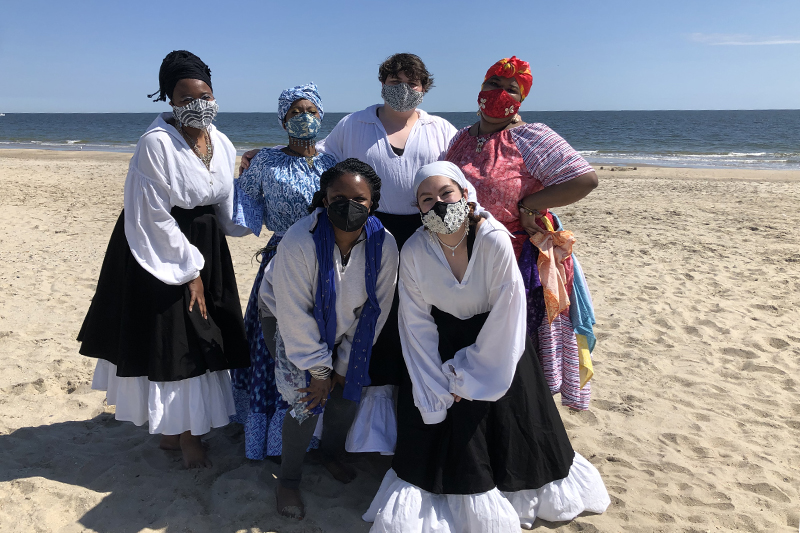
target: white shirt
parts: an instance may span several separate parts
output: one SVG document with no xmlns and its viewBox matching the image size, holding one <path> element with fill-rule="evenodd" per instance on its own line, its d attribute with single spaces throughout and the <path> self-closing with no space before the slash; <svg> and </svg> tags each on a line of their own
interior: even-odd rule
<svg viewBox="0 0 800 533">
<path fill-rule="evenodd" d="M 164 120 L 172 115 L 165 113 L 157 117 L 140 139 L 130 163 L 124 190 L 125 234 L 133 256 L 142 267 L 164 283 L 171 285 L 180 285 L 195 279 L 204 265 L 204 258 L 197 248 L 190 243 L 170 213 L 173 207 L 188 209 L 213 204 L 219 222 L 226 234 L 238 236 L 246 235 L 250 231 L 232 223 L 233 195 L 233 176 L 236 152 L 231 142 L 212 125 L 208 130 L 214 151 L 209 171 L 177 130 Z"/>
<path fill-rule="evenodd" d="M 457 132 L 456 128 L 446 120 L 417 109 L 419 120 L 412 126 L 402 156 L 395 154 L 389 141 L 387 133 L 375 111 L 384 104 L 377 104 L 344 117 L 324 140 L 318 143 L 318 149 L 334 156 L 338 162 L 348 158 L 356 158 L 370 165 L 381 179 L 382 184 L 379 211 L 390 214 L 406 215 L 419 213 L 414 204 L 413 183 L 415 174 L 420 167 L 443 158 L 453 137 Z M 470 189 L 470 200 L 476 199 L 475 190 Z"/>
<path fill-rule="evenodd" d="M 336 342 L 339 346 L 336 362 L 332 364 L 332 351 L 322 339 L 313 313 L 319 273 L 315 242 L 311 232 L 316 225 L 318 215 L 326 212 L 319 207 L 314 213 L 301 219 L 290 227 L 279 244 L 274 258 L 266 267 L 259 294 L 263 309 L 276 318 L 288 359 L 302 371 L 321 366 L 332 368 L 340 375 L 346 376 L 351 347 L 362 309 L 368 298 L 365 282 L 365 238 L 358 242 L 351 251 L 347 266 L 343 266 L 340 250 L 334 244 L 334 279 L 336 295 Z M 376 293 L 381 311 L 376 326 L 374 340 L 378 338 L 390 310 L 397 276 L 398 252 L 394 237 L 386 230 L 380 268 L 376 285 Z"/>
<path fill-rule="evenodd" d="M 399 280 L 399 328 L 405 361 L 412 381 L 414 401 L 427 425 L 438 423 L 446 419 L 446 411 L 453 403 L 451 392 L 467 400 L 494 401 L 502 397 L 511 385 L 518 362 L 525 348 L 526 328 L 526 299 L 523 281 L 516 261 L 508 231 L 488 213 L 484 212 L 486 218 L 477 233 L 472 255 L 461 284 L 456 280 L 438 243 L 424 228 L 420 228 L 405 244 L 401 254 Z M 458 351 L 454 358 L 442 363 L 438 350 L 438 329 L 431 315 L 431 305 L 462 320 L 488 311 L 489 315 L 474 344 Z"/>
</svg>

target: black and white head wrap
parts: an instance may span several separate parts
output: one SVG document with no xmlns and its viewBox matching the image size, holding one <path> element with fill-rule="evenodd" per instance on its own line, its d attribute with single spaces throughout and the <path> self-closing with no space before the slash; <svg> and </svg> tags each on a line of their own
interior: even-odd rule
<svg viewBox="0 0 800 533">
<path fill-rule="evenodd" d="M 177 83 L 182 79 L 195 79 L 203 81 L 213 90 L 211 82 L 211 72 L 209 67 L 198 57 L 190 52 L 183 50 L 170 52 L 163 60 L 159 72 L 159 90 L 152 94 L 148 95 L 149 98 L 159 95 L 152 101 L 165 101 L 172 98 L 172 94 Z"/>
</svg>

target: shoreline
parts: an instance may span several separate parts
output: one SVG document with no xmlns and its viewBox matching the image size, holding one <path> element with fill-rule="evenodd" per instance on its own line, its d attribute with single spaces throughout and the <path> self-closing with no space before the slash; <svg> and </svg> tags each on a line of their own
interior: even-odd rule
<svg viewBox="0 0 800 533">
<path fill-rule="evenodd" d="M 599 176 L 613 177 L 648 178 L 656 178 L 655 173 L 652 169 L 659 169 L 662 178 L 675 179 L 699 179 L 684 174 L 698 172 L 708 173 L 701 179 L 712 179 L 753 180 L 764 179 L 764 174 L 776 174 L 766 181 L 800 181 L 800 169 L 757 168 L 747 167 L 675 166 L 653 164 L 593 162 L 587 158 L 588 163 L 594 167 Z M 130 157 L 134 152 L 133 147 L 129 150 L 117 149 L 77 149 L 74 144 L 62 147 L 32 147 L 6 146 L 0 145 L 0 157 L 14 158 L 33 157 L 37 155 L 41 157 L 57 157 L 43 154 L 85 155 L 94 158 L 99 156 L 89 154 L 112 154 L 124 157 Z M 247 149 L 237 149 L 237 157 L 241 156 Z M 625 169 L 617 171 L 610 171 L 612 167 Z M 283 146 L 276 144 L 261 147 Z"/>
</svg>

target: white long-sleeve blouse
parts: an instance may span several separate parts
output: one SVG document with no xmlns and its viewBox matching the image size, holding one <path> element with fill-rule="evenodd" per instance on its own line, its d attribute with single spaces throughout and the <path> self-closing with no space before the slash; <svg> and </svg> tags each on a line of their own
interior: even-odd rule
<svg viewBox="0 0 800 533">
<path fill-rule="evenodd" d="M 366 251 L 364 235 L 351 250 L 347 266 L 342 266 L 342 258 L 338 247 L 334 246 L 334 280 L 336 295 L 336 341 L 339 345 L 336 362 L 332 360 L 332 351 L 322 339 L 313 313 L 319 273 L 319 266 L 312 232 L 316 225 L 318 216 L 326 211 L 318 208 L 315 212 L 301 219 L 289 228 L 278 246 L 276 255 L 266 267 L 259 296 L 269 313 L 276 318 L 284 342 L 287 358 L 302 371 L 321 366 L 331 368 L 341 375 L 346 375 L 352 343 L 364 305 L 368 299 L 365 281 L 365 257 Z M 376 285 L 376 293 L 381 311 L 376 326 L 374 340 L 376 340 L 386 321 L 392 302 L 397 277 L 398 251 L 394 237 L 387 230 Z"/>
<path fill-rule="evenodd" d="M 424 165 L 443 159 L 452 139 L 458 130 L 444 119 L 417 108 L 419 118 L 410 131 L 402 156 L 394 153 L 386 132 L 375 111 L 384 104 L 377 104 L 346 116 L 336 125 L 328 136 L 318 144 L 318 149 L 331 155 L 338 161 L 353 157 L 369 164 L 381 178 L 382 185 L 380 206 L 379 210 L 384 213 L 400 215 L 414 214 L 418 212 L 414 205 L 413 182 L 416 171 Z M 470 185 L 470 200 L 477 198 L 474 188 Z"/>
<path fill-rule="evenodd" d="M 140 139 L 130 163 L 124 190 L 125 234 L 133 256 L 142 267 L 164 283 L 171 285 L 180 285 L 195 279 L 204 265 L 204 258 L 197 248 L 189 242 L 170 213 L 173 207 L 188 209 L 212 204 L 220 224 L 227 235 L 240 236 L 248 234 L 249 230 L 232 223 L 233 195 L 233 180 L 236 150 L 227 137 L 211 125 L 208 132 L 215 151 L 208 170 L 175 128 L 167 123 L 170 113 L 163 113 L 157 117 Z"/>
<path fill-rule="evenodd" d="M 431 234 L 422 227 L 406 242 L 401 252 L 399 276 L 399 326 L 404 358 L 412 381 L 414 401 L 427 425 L 444 421 L 455 394 L 467 400 L 495 401 L 503 396 L 510 386 L 519 360 L 525 348 L 526 324 L 526 301 L 524 285 L 516 261 L 508 231 L 484 210 L 485 220 L 478 229 L 471 258 L 461 283 L 454 277 L 440 246 Z M 479 334 L 475 343 L 458 351 L 454 358 L 442 363 L 438 350 L 438 329 L 430 313 L 433 306 L 462 320 L 488 311 L 489 315 Z"/>
</svg>

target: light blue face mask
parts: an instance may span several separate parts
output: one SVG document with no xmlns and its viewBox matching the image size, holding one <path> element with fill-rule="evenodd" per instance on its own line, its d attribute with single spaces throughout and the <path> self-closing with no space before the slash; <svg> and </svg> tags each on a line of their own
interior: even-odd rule
<svg viewBox="0 0 800 533">
<path fill-rule="evenodd" d="M 302 113 L 292 117 L 286 121 L 286 127 L 289 137 L 306 140 L 315 138 L 319 133 L 321 126 L 321 119 L 310 113 Z"/>
</svg>

